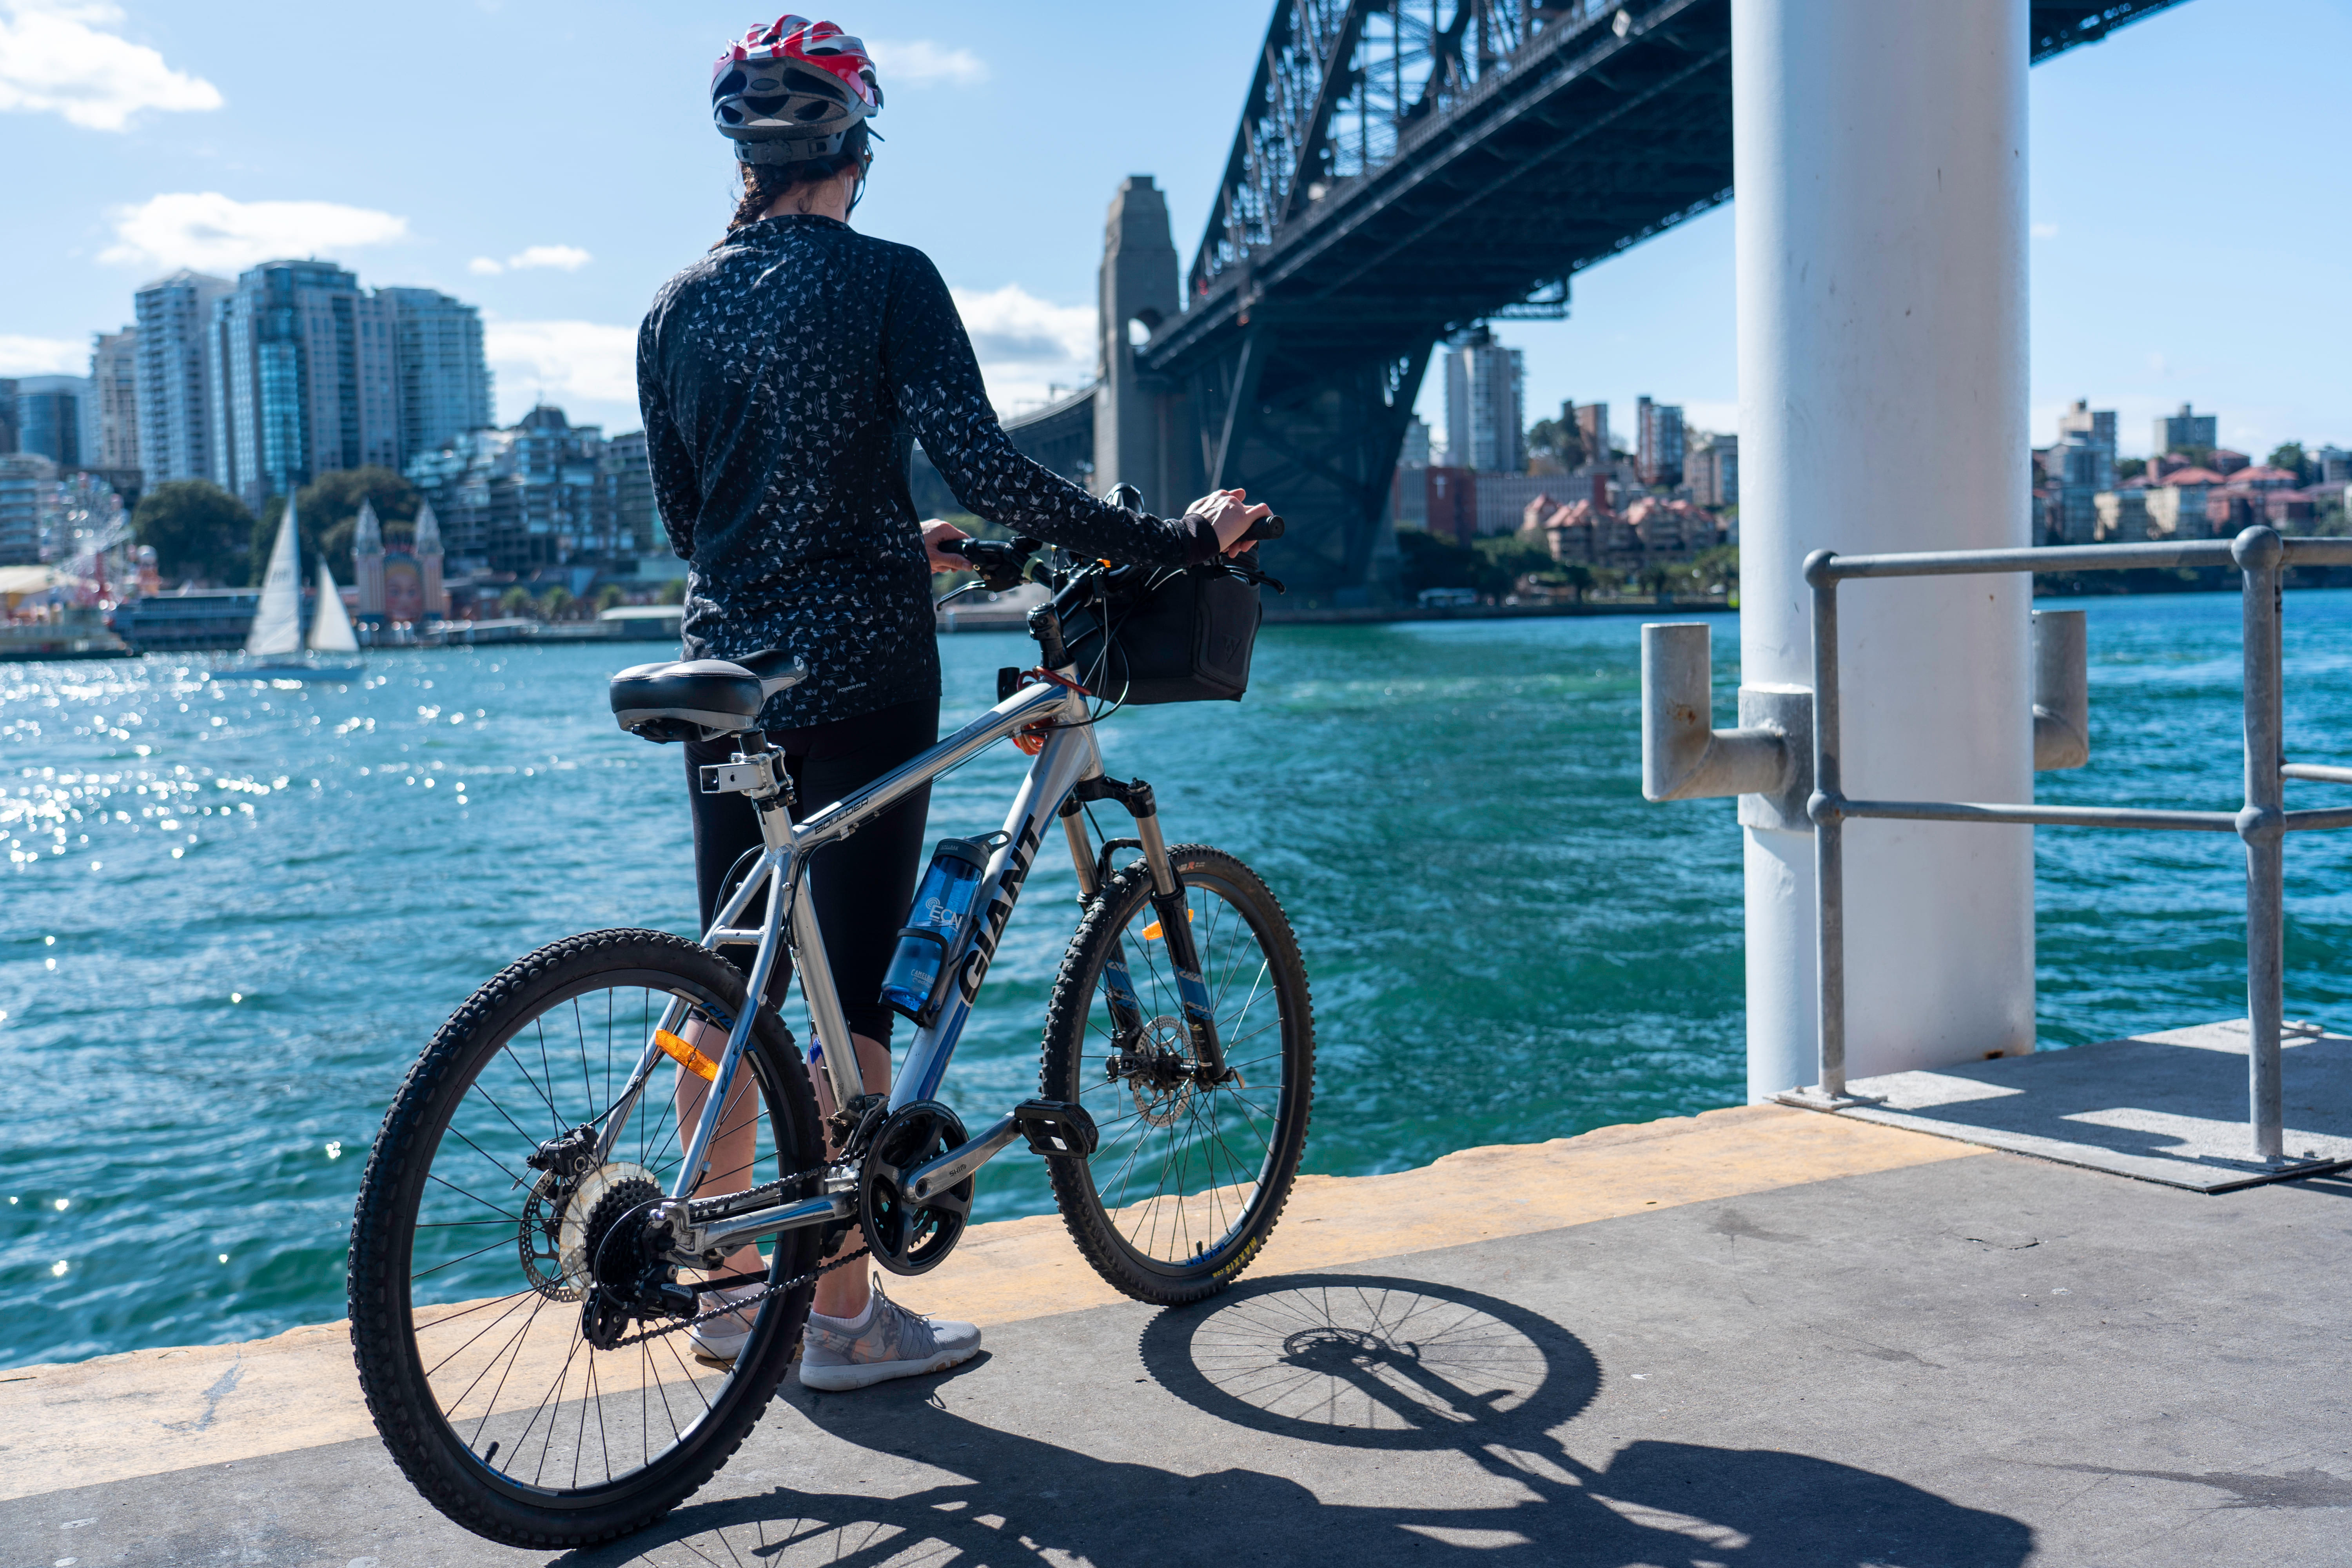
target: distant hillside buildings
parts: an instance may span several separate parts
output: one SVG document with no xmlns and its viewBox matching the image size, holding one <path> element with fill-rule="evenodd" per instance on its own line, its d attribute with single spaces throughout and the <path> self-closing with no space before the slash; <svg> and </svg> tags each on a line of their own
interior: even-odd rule
<svg viewBox="0 0 2352 1568">
<path fill-rule="evenodd" d="M 2176 414 L 2158 416 L 2151 423 L 2156 452 L 2130 479 L 2119 478 L 2122 465 L 2116 454 L 2117 416 L 2078 399 L 2061 417 L 2054 444 L 2035 451 L 2033 503 L 2038 540 L 2050 545 L 2124 542 L 2230 536 L 2258 521 L 2292 532 L 2305 531 L 2326 515 L 2340 516 L 2352 474 L 2352 454 L 2328 446 L 2308 455 L 2309 474 L 2252 462 L 2251 456 L 2217 446 L 2219 417 L 2184 404 Z"/>
</svg>

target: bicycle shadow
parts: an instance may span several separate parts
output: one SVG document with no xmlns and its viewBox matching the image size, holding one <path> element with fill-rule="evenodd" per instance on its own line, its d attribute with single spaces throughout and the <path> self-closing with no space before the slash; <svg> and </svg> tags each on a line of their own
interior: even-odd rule
<svg viewBox="0 0 2352 1568">
<path fill-rule="evenodd" d="M 1280 1441 L 1248 1445 L 1259 1467 L 1191 1475 L 989 1428 L 932 1402 L 933 1379 L 813 1404 L 795 1391 L 793 1401 L 831 1436 L 960 1477 L 895 1499 L 785 1489 L 685 1507 L 629 1541 L 558 1560 L 583 1568 L 679 1559 L 675 1547 L 709 1563 L 788 1565 L 1034 1562 L 1108 1568 L 1194 1561 L 1366 1562 L 1445 1561 L 1475 1551 L 1486 1560 L 1610 1568 L 1652 1563 L 1841 1568 L 1899 1563 L 1909 1568 L 1999 1568 L 2025 1562 L 2033 1543 L 2028 1526 L 1860 1468 L 1789 1452 L 1641 1440 L 1624 1446 L 1599 1468 L 1577 1460 L 1556 1436 L 1601 1390 L 1601 1368 L 1580 1339 L 1549 1320 L 1478 1292 L 1394 1277 L 1305 1275 L 1254 1281 L 1201 1307 L 1159 1313 L 1141 1335 L 1143 1361 L 1164 1390 L 1205 1414 Z M 1395 1489 L 1440 1500 L 1381 1506 L 1328 1502 L 1278 1468 L 1330 1474 L 1329 1447 L 1431 1456 L 1431 1473 L 1419 1479 L 1391 1459 Z M 1443 1507 L 1462 1476 L 1450 1453 L 1515 1486 L 1475 1489 L 1507 1502 Z"/>
</svg>

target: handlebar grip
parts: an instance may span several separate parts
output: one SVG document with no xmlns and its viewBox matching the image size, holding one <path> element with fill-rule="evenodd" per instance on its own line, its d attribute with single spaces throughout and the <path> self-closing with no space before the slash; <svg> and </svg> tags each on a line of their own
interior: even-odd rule
<svg viewBox="0 0 2352 1568">
<path fill-rule="evenodd" d="M 935 547 L 939 553 L 959 556 L 964 556 L 964 540 L 948 540 L 941 542 Z"/>
<path fill-rule="evenodd" d="M 1284 536 L 1286 521 L 1279 515 L 1270 515 L 1255 523 L 1240 537 L 1250 541 L 1279 539 Z"/>
</svg>

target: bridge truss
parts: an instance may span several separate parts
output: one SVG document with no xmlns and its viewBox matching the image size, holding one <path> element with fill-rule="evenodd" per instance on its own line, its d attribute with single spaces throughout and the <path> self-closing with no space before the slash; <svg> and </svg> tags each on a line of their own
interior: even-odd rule
<svg viewBox="0 0 2352 1568">
<path fill-rule="evenodd" d="M 1203 236 L 1184 279 L 1182 314 L 1153 327 L 1135 363 L 1152 385 L 1186 404 L 1204 482 L 1279 498 L 1292 526 L 1275 567 L 1313 596 L 1348 600 L 1370 593 L 1395 460 L 1434 342 L 1484 320 L 1566 314 L 1571 276 L 1727 199 L 1731 194 L 1730 0 L 1277 0 Z M 2178 1 L 2110 0 L 2105 4 L 2033 4 L 2031 47 L 2037 61 Z"/>
</svg>

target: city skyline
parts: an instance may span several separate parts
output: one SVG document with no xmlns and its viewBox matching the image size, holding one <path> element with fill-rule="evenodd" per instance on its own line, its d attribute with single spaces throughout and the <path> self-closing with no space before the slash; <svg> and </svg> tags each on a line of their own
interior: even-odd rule
<svg viewBox="0 0 2352 1568">
<path fill-rule="evenodd" d="M 717 236 L 729 204 L 725 154 L 701 119 L 700 69 L 734 16 L 607 4 L 565 9 L 427 3 L 380 57 L 385 78 L 426 83 L 387 159 L 380 118 L 349 113 L 337 87 L 300 68 L 301 46 L 257 5 L 134 5 L 113 22 L 48 0 L 0 0 L 0 41 L 65 16 L 121 67 L 105 85 L 5 81 L 8 128 L 20 145 L 17 241 L 0 259 L 0 374 L 87 374 L 92 335 L 124 325 L 131 289 L 181 265 L 231 275 L 254 261 L 318 255 L 374 278 L 480 300 L 502 426 L 544 397 L 616 430 L 634 425 L 634 326 L 655 286 Z M 2032 72 L 2033 426 L 2038 432 L 2078 395 L 2120 412 L 2126 455 L 2156 416 L 2186 399 L 2224 410 L 2223 443 L 2249 449 L 2352 437 L 2335 369 L 2352 350 L 2352 331 L 2329 307 L 2352 276 L 2352 217 L 2293 169 L 2263 180 L 2280 147 L 2343 145 L 2348 119 L 2326 62 L 2352 51 L 2352 8 L 2340 0 L 2199 0 Z M 1155 50 L 1152 17 L 1045 4 L 1017 54 L 958 7 L 921 2 L 835 18 L 866 31 L 891 88 L 885 143 L 858 225 L 927 249 L 956 289 L 995 396 L 1013 406 L 1091 374 L 1093 278 L 1103 207 L 1123 174 L 1153 171 L 1171 195 L 1180 251 L 1192 247 L 1265 16 L 1263 0 L 1215 0 L 1194 10 L 1194 36 L 1234 46 Z M 1717 209 L 1578 276 L 1568 321 L 1503 323 L 1496 337 L 1526 356 L 1528 410 L 1602 400 L 1629 410 L 1643 393 L 1685 406 L 1693 430 L 1735 429 L 1730 213 Z M 579 195 L 524 196 L 549 165 L 542 105 L 512 90 L 504 62 L 552 47 L 573 62 L 570 103 L 593 107 L 566 146 L 597 175 Z M 2266 83 L 2261 125 L 2168 86 L 2257 75 Z M 2263 244 L 2250 228 L 2265 202 L 2295 224 L 2292 247 Z M 1083 137 L 1039 126 L 1033 85 L 1054 79 L 1056 121 L 1086 125 Z M 2242 330 L 2256 299 L 2297 318 L 2294 331 Z M 1429 376 L 1418 406 L 1442 428 L 1443 378 Z M 1151 59 L 1151 92 L 1105 61 Z M 2137 163 L 2151 144 L 2167 148 L 2160 175 Z"/>
</svg>

